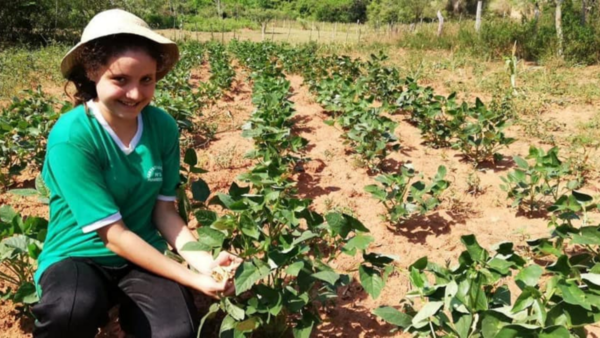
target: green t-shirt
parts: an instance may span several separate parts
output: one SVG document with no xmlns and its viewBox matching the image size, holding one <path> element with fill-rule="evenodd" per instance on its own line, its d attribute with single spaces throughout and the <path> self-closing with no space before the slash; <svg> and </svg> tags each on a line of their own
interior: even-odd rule
<svg viewBox="0 0 600 338">
<path fill-rule="evenodd" d="M 122 219 L 128 228 L 160 251 L 167 249 L 166 241 L 161 237 L 152 221 L 152 215 L 156 200 L 174 201 L 179 180 L 179 162 L 180 158 L 177 125 L 174 119 L 161 109 L 151 106 L 146 106 L 138 117 L 138 129 L 129 147 L 125 147 L 103 117 L 93 101 L 87 103 L 88 112 L 82 104 L 62 116 L 53 127 L 48 140 L 47 153 L 42 174 L 44 180 L 50 191 L 50 218 L 48 232 L 44 247 L 38 261 L 38 269 L 35 275 L 36 286 L 45 270 L 51 265 L 68 257 L 88 257 L 105 266 L 121 266 L 127 262 L 107 248 L 97 233 L 98 229 Z"/>
</svg>

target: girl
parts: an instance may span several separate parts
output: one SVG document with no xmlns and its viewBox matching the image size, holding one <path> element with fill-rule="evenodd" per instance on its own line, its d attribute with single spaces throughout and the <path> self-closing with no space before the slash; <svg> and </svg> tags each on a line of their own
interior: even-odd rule
<svg viewBox="0 0 600 338">
<path fill-rule="evenodd" d="M 194 238 L 178 214 L 174 205 L 179 176 L 180 154 L 176 121 L 164 111 L 150 105 L 157 82 L 169 72 L 178 60 L 179 54 L 175 43 L 153 32 L 143 20 L 123 10 L 109 10 L 96 15 L 84 30 L 80 43 L 68 52 L 61 64 L 61 72 L 76 88 L 75 98 L 76 108 L 60 117 L 50 134 L 42 176 L 51 192 L 49 230 L 35 277 L 41 300 L 32 310 L 37 320 L 33 337 L 94 337 L 100 327 L 106 323 L 108 310 L 115 304 L 120 304 L 120 322 L 123 330 L 138 337 L 194 337 L 197 321 L 196 310 L 188 287 L 213 297 L 233 292 L 233 286 L 229 281 L 217 282 L 209 276 L 215 266 L 237 266 L 240 258 L 223 252 L 214 260 L 209 252 L 179 252 L 198 273 L 193 272 L 162 255 L 168 244 L 178 250 Z"/>
</svg>

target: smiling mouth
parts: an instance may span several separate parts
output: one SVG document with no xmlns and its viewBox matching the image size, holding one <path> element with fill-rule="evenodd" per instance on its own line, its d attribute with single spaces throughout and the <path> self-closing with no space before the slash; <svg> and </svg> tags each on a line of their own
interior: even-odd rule
<svg viewBox="0 0 600 338">
<path fill-rule="evenodd" d="M 139 102 L 127 102 L 119 101 L 119 103 L 128 107 L 135 107 L 139 105 Z"/>
</svg>

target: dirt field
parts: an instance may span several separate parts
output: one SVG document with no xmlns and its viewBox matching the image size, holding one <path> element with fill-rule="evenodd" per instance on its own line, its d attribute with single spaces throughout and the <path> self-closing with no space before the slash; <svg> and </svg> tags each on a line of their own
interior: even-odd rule
<svg viewBox="0 0 600 338">
<path fill-rule="evenodd" d="M 397 270 L 390 278 L 380 297 L 371 301 L 357 283 L 340 293 L 338 305 L 328 313 L 322 313 L 323 323 L 314 331 L 313 337 L 394 337 L 409 336 L 388 332 L 394 327 L 382 323 L 371 314 L 372 309 L 384 305 L 396 306 L 406 294 L 410 285 L 404 269 L 417 259 L 426 256 L 439 263 L 454 262 L 463 249 L 460 236 L 473 233 L 483 247 L 490 249 L 496 242 L 511 241 L 521 248 L 526 245 L 525 240 L 548 235 L 547 221 L 544 217 L 530 218 L 510 208 L 506 195 L 500 188 L 501 179 L 514 165 L 511 158 L 516 155 L 525 156 L 530 145 L 550 147 L 522 125 L 514 125 L 509 130 L 510 135 L 519 140 L 503 151 L 505 159 L 496 166 L 474 170 L 455 150 L 430 148 L 424 145 L 418 129 L 407 122 L 401 114 L 392 117 L 400 123 L 396 133 L 403 148 L 390 156 L 389 166 L 394 167 L 406 162 L 412 162 L 417 170 L 429 177 L 434 175 L 439 165 L 446 165 L 451 186 L 440 209 L 429 216 L 410 221 L 400 228 L 391 229 L 382 222 L 379 216 L 385 209 L 362 188 L 374 182 L 374 177 L 368 175 L 366 169 L 359 167 L 342 142 L 340 129 L 323 123 L 327 116 L 303 84 L 303 78 L 291 74 L 290 79 L 294 93 L 292 99 L 297 110 L 295 132 L 309 140 L 308 155 L 312 160 L 296 178 L 301 197 L 312 198 L 317 211 L 322 212 L 336 208 L 350 211 L 370 229 L 375 240 L 374 251 L 398 256 Z M 252 148 L 251 140 L 242 138 L 239 127 L 250 115 L 253 109 L 251 102 L 251 89 L 244 80 L 245 76 L 238 70 L 238 78 L 227 98 L 206 109 L 204 115 L 218 123 L 220 132 L 206 148 L 198 149 L 201 166 L 210 172 L 203 175 L 213 193 L 226 190 L 237 175 L 248 169 L 253 163 L 242 158 L 243 154 Z M 556 123 L 560 128 L 552 133 L 561 145 L 569 146 L 569 136 L 581 132 L 581 125 L 594 119 L 600 108 L 600 102 L 594 100 L 588 103 L 576 101 L 572 103 L 547 105 L 538 124 Z M 2 303 L 0 307 L 0 338 L 31 337 L 32 320 L 16 321 L 12 304 Z M 25 215 L 36 215 L 48 217 L 48 208 L 32 199 L 1 194 L 0 204 L 9 204 Z M 461 79 L 456 73 L 442 72 L 427 79 L 428 83 L 444 94 L 457 83 L 472 81 L 467 71 Z M 591 179 L 584 190 L 596 196 L 600 191 L 595 164 L 596 153 L 590 149 Z M 340 271 L 352 271 L 356 269 L 356 260 L 343 256 L 332 265 Z M 101 337 L 119 337 L 118 323 L 113 320 L 101 333 Z M 30 186 L 35 173 L 29 173 L 19 179 L 19 186 Z M 195 71 L 198 81 L 205 81 L 209 75 L 205 68 Z M 486 98 L 486 91 L 476 88 L 464 95 L 470 97 L 479 91 Z M 474 181 L 482 193 L 469 193 Z M 490 71 L 501 69 L 502 63 L 496 63 Z M 598 68 L 592 68 L 589 72 L 598 77 Z M 53 93 L 61 84 L 57 84 L 52 88 L 44 88 Z M 393 57 L 402 58 L 400 50 Z M 590 332 L 589 337 L 595 337 L 595 332 Z"/>
</svg>

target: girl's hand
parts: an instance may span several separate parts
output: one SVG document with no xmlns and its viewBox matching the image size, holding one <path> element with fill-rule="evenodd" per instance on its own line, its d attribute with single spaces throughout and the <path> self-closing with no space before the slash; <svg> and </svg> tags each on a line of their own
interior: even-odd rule
<svg viewBox="0 0 600 338">
<path fill-rule="evenodd" d="M 211 264 L 211 270 L 217 267 L 222 267 L 226 268 L 230 272 L 233 277 L 237 268 L 243 261 L 241 258 L 230 253 L 223 251 L 222 250 L 217 257 Z"/>
<path fill-rule="evenodd" d="M 242 263 L 242 259 L 234 255 L 227 252 L 220 252 L 216 259 L 213 258 L 210 252 L 202 251 L 181 251 L 180 253 L 191 267 L 192 267 L 199 273 L 207 276 L 211 276 L 216 268 L 220 267 L 233 272 L 235 275 L 235 269 Z"/>
<path fill-rule="evenodd" d="M 194 278 L 190 283 L 193 288 L 213 298 L 218 299 L 222 298 L 222 297 L 231 295 L 235 293 L 235 288 L 232 280 L 223 280 L 218 282 L 210 276 L 202 274 L 194 274 Z"/>
</svg>

